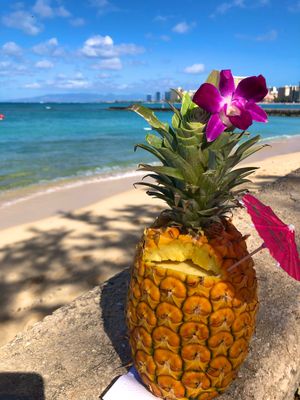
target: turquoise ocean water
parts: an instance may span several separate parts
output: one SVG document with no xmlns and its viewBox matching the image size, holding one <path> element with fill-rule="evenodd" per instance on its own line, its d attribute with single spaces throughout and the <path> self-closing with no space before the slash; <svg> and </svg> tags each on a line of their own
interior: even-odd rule
<svg viewBox="0 0 300 400">
<path fill-rule="evenodd" d="M 96 176 L 105 179 L 112 176 L 129 174 L 136 169 L 138 163 L 144 161 L 153 161 L 150 155 L 141 150 L 134 152 L 134 145 L 143 141 L 149 127 L 143 119 L 132 112 L 126 111 L 108 111 L 109 104 L 27 104 L 1 103 L 0 108 L 0 113 L 5 114 L 5 119 L 0 122 L 0 189 L 2 193 L 11 190 L 39 185 L 40 186 L 70 180 Z M 260 133 L 264 139 L 268 140 L 292 137 L 300 134 L 300 118 L 286 117 L 269 117 L 269 124 L 254 124 L 251 128 L 251 133 Z M 170 122 L 172 112 L 157 112 L 158 118 Z M 117 106 L 125 106 L 129 104 L 119 104 Z"/>
</svg>

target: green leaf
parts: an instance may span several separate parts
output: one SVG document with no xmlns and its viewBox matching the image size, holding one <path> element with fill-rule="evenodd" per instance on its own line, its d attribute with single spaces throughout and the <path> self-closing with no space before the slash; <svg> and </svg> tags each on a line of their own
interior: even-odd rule
<svg viewBox="0 0 300 400">
<path fill-rule="evenodd" d="M 198 107 L 192 100 L 190 96 L 186 91 L 183 95 L 182 99 L 181 112 L 182 117 L 185 117 L 187 113 L 193 109 Z"/>
<path fill-rule="evenodd" d="M 174 167 L 180 171 L 184 177 L 188 182 L 194 183 L 197 181 L 197 177 L 193 169 L 191 164 L 189 163 L 183 158 L 178 153 L 166 148 L 161 148 L 160 151 L 161 153 L 164 157 L 165 158 L 168 165 Z"/>
<path fill-rule="evenodd" d="M 162 122 L 157 118 L 152 110 L 139 104 L 133 104 L 129 109 L 135 112 L 141 116 L 149 123 L 151 127 L 161 134 L 162 136 L 166 137 L 169 142 L 172 143 L 173 139 L 172 132 L 170 129 L 168 124 Z"/>
<path fill-rule="evenodd" d="M 157 191 L 158 191 L 167 197 L 171 197 L 169 196 L 172 195 L 172 192 L 168 189 L 165 187 L 160 185 L 156 185 L 148 182 L 138 182 L 134 184 L 136 185 L 149 187 Z"/>
<path fill-rule="evenodd" d="M 147 182 L 137 182 L 136 185 L 141 185 L 150 187 L 163 193 L 167 196 L 170 197 L 170 195 L 175 196 L 175 194 L 179 195 L 180 198 L 187 198 L 185 194 L 179 189 L 174 186 L 165 183 L 157 185 Z"/>
<path fill-rule="evenodd" d="M 205 124 L 201 122 L 189 121 L 183 120 L 182 125 L 183 125 L 183 129 L 187 132 L 189 132 L 193 135 L 202 135 L 203 138 L 203 135 L 206 124 Z"/>
<path fill-rule="evenodd" d="M 161 199 L 162 200 L 166 202 L 170 207 L 171 209 L 174 203 L 171 199 L 171 202 L 170 199 L 166 198 L 164 195 L 159 193 L 155 191 L 151 191 L 149 189 L 146 193 L 151 196 L 155 198 Z"/>
<path fill-rule="evenodd" d="M 147 134 L 146 136 L 146 140 L 149 145 L 154 147 L 158 149 L 162 147 L 162 143 L 163 143 L 162 139 L 153 134 Z"/>
<path fill-rule="evenodd" d="M 153 147 L 151 147 L 145 144 L 136 144 L 134 150 L 137 150 L 135 149 L 140 148 L 147 151 L 152 154 L 157 158 L 164 163 L 165 163 L 165 158 L 161 155 L 159 151 Z"/>
<path fill-rule="evenodd" d="M 149 177 L 157 181 L 159 184 L 167 186 L 168 185 L 172 186 L 173 184 L 173 180 L 165 175 L 155 174 L 147 174 L 142 178 L 143 180 L 146 179 L 148 177 Z"/>
<path fill-rule="evenodd" d="M 215 170 L 217 165 L 216 164 L 216 153 L 213 151 L 209 149 L 208 150 L 208 169 L 211 170 Z"/>
<path fill-rule="evenodd" d="M 224 184 L 224 186 L 228 185 L 232 182 L 237 180 L 239 178 L 247 176 L 255 171 L 259 167 L 245 167 L 243 168 L 239 168 L 232 171 L 227 174 L 222 184 L 222 187 Z"/>
<path fill-rule="evenodd" d="M 240 145 L 237 149 L 234 154 L 234 156 L 242 157 L 243 153 L 250 148 L 260 140 L 260 136 L 258 135 L 246 141 Z"/>
<path fill-rule="evenodd" d="M 197 214 L 201 216 L 208 216 L 212 215 L 218 211 L 218 207 L 214 207 L 209 209 L 198 211 Z"/>
<path fill-rule="evenodd" d="M 173 112 L 181 119 L 181 115 L 180 112 L 172 103 L 168 102 L 167 103 L 170 107 Z"/>
<path fill-rule="evenodd" d="M 242 161 L 250 156 L 255 153 L 259 151 L 263 148 L 268 147 L 270 147 L 270 145 L 266 144 L 261 144 L 263 145 L 259 145 L 252 148 L 244 152 L 242 157 L 241 157 L 240 161 Z"/>
<path fill-rule="evenodd" d="M 176 168 L 165 166 L 154 166 L 147 164 L 140 164 L 139 166 L 139 170 L 146 171 L 150 171 L 161 174 L 166 175 L 173 178 L 183 181 L 185 180 L 183 176 L 180 171 L 179 172 Z"/>
<path fill-rule="evenodd" d="M 181 121 L 181 120 L 178 115 L 174 113 L 172 117 L 172 124 L 173 128 L 177 129 L 178 128 L 180 127 Z"/>
</svg>

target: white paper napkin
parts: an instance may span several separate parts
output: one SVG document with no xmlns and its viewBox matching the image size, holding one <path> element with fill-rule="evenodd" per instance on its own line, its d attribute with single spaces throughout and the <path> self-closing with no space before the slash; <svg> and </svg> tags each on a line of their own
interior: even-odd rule
<svg viewBox="0 0 300 400">
<path fill-rule="evenodd" d="M 131 368 L 127 374 L 120 377 L 103 396 L 102 399 L 105 400 L 157 400 L 158 398 L 149 392 L 142 384 L 138 379 L 138 375 L 135 369 Z"/>
</svg>

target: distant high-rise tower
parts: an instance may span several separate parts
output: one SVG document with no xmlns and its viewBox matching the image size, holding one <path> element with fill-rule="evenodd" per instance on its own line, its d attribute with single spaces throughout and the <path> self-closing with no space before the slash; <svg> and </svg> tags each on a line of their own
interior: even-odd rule
<svg viewBox="0 0 300 400">
<path fill-rule="evenodd" d="M 151 102 L 152 101 L 152 97 L 149 93 L 146 97 L 146 101 L 149 102 Z"/>
<path fill-rule="evenodd" d="M 166 102 L 167 101 L 170 101 L 171 95 L 171 91 L 166 91 L 165 94 L 164 98 Z"/>
<path fill-rule="evenodd" d="M 161 93 L 160 92 L 156 92 L 155 99 L 156 102 L 160 102 L 161 98 Z"/>
</svg>

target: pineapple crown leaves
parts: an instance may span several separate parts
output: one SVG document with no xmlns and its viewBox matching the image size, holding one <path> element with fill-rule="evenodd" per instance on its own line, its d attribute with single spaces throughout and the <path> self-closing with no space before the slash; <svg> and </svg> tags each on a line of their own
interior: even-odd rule
<svg viewBox="0 0 300 400">
<path fill-rule="evenodd" d="M 217 139 L 212 142 L 206 141 L 205 130 L 209 114 L 195 105 L 189 95 L 185 92 L 182 96 L 181 110 L 170 105 L 173 111 L 172 126 L 159 120 L 152 110 L 138 104 L 133 105 L 131 109 L 144 118 L 158 135 L 151 133 L 146 136 L 146 144 L 137 144 L 135 148 L 141 148 L 151 153 L 160 161 L 160 165 L 140 164 L 139 170 L 150 172 L 143 178 L 151 178 L 151 181 L 145 180 L 136 184 L 147 186 L 149 195 L 164 200 L 170 208 L 168 212 L 170 224 L 176 224 L 194 231 L 202 229 L 214 221 L 218 221 L 234 208 L 238 206 L 237 197 L 246 191 L 238 186 L 250 181 L 246 178 L 255 171 L 257 167 L 237 167 L 239 163 L 267 145 L 259 145 L 260 135 L 248 139 L 247 132 L 235 133 L 228 131 L 223 132 Z M 213 71 L 208 78 L 208 82 L 218 85 L 218 71 Z"/>
</svg>

